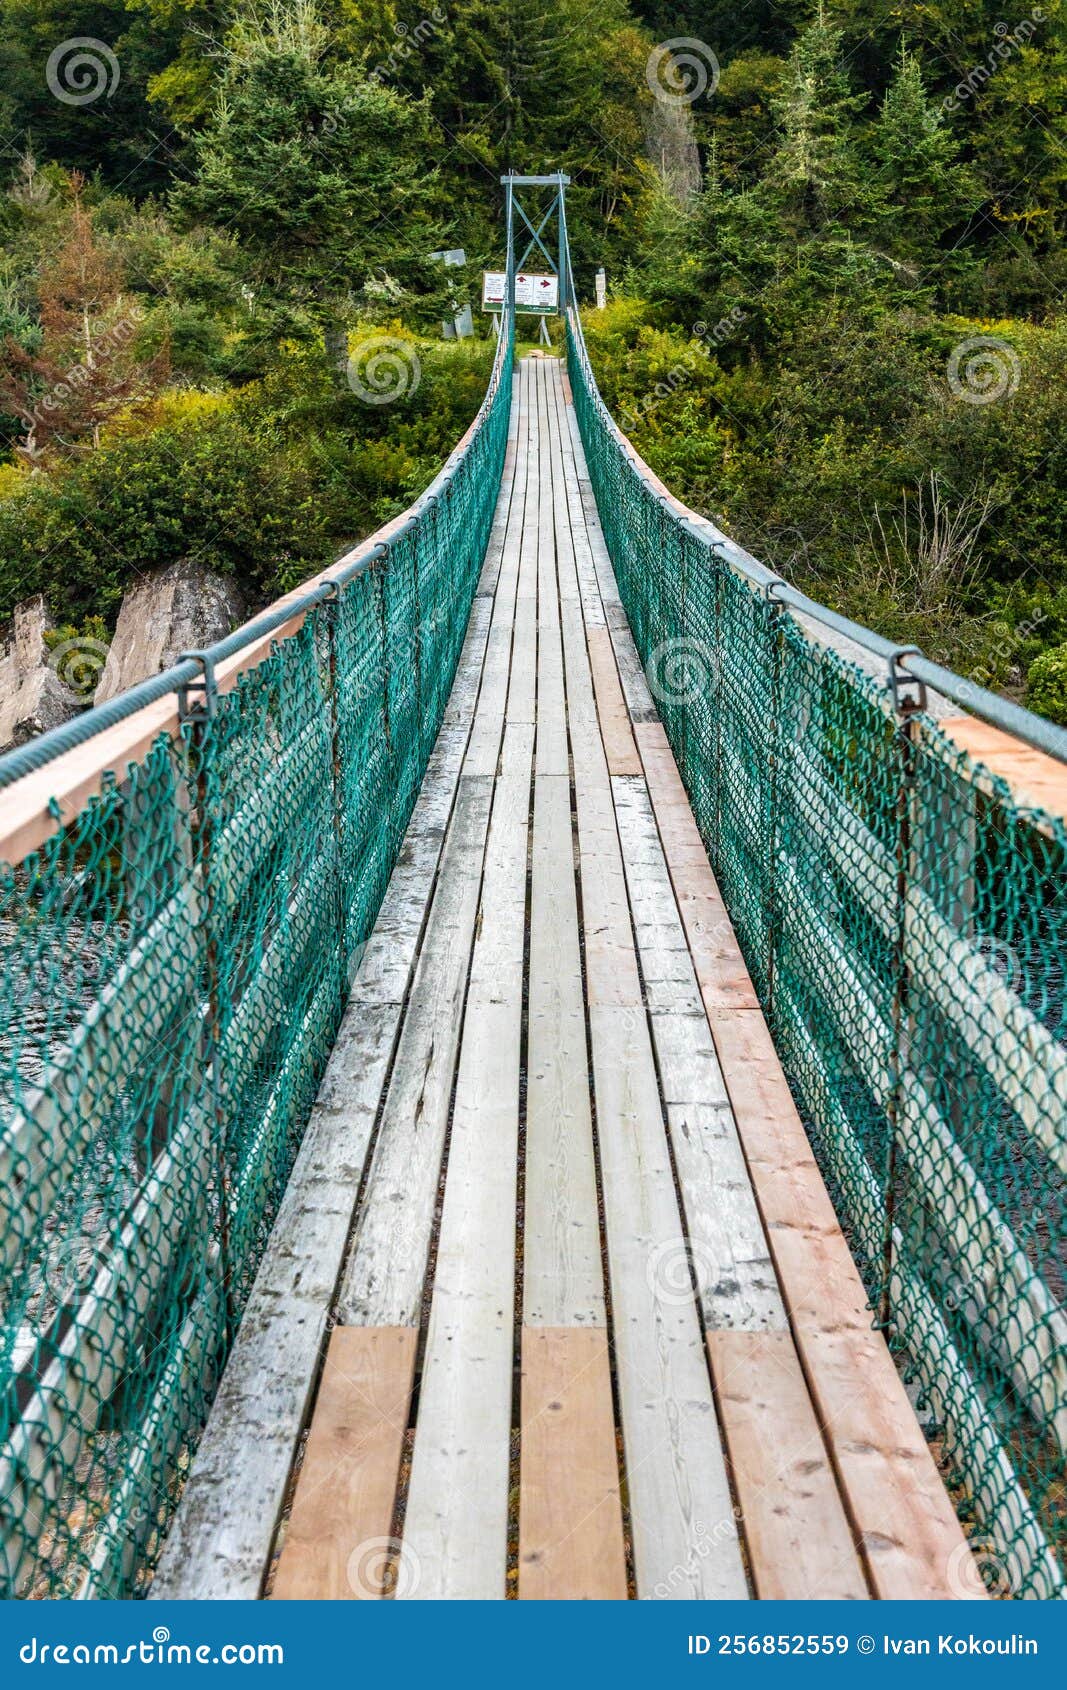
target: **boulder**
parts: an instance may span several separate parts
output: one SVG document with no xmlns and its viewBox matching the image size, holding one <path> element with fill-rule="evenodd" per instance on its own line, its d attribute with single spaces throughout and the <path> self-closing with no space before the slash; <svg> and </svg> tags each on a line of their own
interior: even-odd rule
<svg viewBox="0 0 1067 1690">
<path fill-rule="evenodd" d="M 139 578 L 125 593 L 104 671 L 94 698 L 100 704 L 145 678 L 173 665 L 182 651 L 205 647 L 225 636 L 247 618 L 244 598 L 234 581 L 185 559 Z"/>
<path fill-rule="evenodd" d="M 49 651 L 44 636 L 51 625 L 43 597 L 38 595 L 16 606 L 10 626 L 0 638 L 0 750 L 7 750 L 67 721 L 89 701 L 77 685 L 77 675 L 81 673 L 80 654 L 72 649 L 76 641 Z M 99 672 L 99 666 L 91 677 L 94 682 Z"/>
</svg>

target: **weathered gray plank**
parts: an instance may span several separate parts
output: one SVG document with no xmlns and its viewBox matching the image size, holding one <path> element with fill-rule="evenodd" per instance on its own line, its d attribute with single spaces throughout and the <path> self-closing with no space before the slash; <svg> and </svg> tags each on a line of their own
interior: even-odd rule
<svg viewBox="0 0 1067 1690">
<path fill-rule="evenodd" d="M 407 1593 L 414 1598 L 502 1599 L 505 1594 L 514 1337 L 514 1272 L 528 817 L 534 728 L 524 724 L 507 729 L 500 778 L 496 782 L 457 1078 L 446 1179 L 403 1542 L 419 1572 Z"/>
</svg>

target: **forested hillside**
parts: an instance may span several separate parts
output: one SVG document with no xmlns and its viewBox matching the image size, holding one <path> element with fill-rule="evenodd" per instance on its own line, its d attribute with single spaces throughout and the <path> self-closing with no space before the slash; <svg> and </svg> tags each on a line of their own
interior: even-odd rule
<svg viewBox="0 0 1067 1690">
<path fill-rule="evenodd" d="M 1067 602 L 1064 193 L 1067 50 L 1063 0 L 1009 14 L 991 0 L 796 0 L 662 4 L 655 0 L 223 0 L 0 0 L 0 122 L 5 140 L 0 187 L 0 615 L 37 590 L 72 628 L 113 619 L 125 583 L 142 569 L 195 554 L 263 597 L 294 582 L 411 500 L 475 411 L 488 367 L 490 345 L 440 340 L 456 282 L 430 254 L 462 245 L 471 289 L 483 264 L 501 262 L 500 173 L 507 168 L 569 172 L 568 216 L 583 300 L 604 264 L 611 298 L 586 324 L 605 397 L 644 455 L 682 498 L 717 517 L 749 548 L 823 600 L 1067 721 Z"/>
</svg>

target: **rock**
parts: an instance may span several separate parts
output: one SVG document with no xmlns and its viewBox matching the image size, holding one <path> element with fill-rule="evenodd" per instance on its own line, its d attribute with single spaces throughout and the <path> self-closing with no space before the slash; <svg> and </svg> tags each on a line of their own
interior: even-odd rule
<svg viewBox="0 0 1067 1690">
<path fill-rule="evenodd" d="M 43 637 L 51 625 L 43 597 L 38 595 L 16 606 L 10 627 L 0 641 L 0 751 L 23 743 L 41 733 L 62 724 L 80 711 L 88 700 L 77 681 L 80 652 L 74 648 L 100 644 L 92 641 L 70 641 L 50 652 Z M 99 671 L 98 667 L 91 677 L 94 682 Z"/>
<path fill-rule="evenodd" d="M 235 582 L 185 559 L 137 580 L 125 594 L 102 677 L 94 699 L 99 704 L 149 676 L 173 665 L 182 651 L 204 647 L 227 635 L 247 617 L 244 600 Z"/>
</svg>

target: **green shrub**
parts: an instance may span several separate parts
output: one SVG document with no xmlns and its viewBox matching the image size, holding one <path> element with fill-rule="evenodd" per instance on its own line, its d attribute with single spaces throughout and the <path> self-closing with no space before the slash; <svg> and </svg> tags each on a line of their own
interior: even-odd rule
<svg viewBox="0 0 1067 1690">
<path fill-rule="evenodd" d="M 272 354 L 265 376 L 232 394 L 169 391 L 118 416 L 97 451 L 47 470 L 9 476 L 0 496 L 0 620 L 24 597 L 43 591 L 58 618 L 78 625 L 91 614 L 113 622 L 127 585 L 140 574 L 188 557 L 238 580 L 249 601 L 265 601 L 299 583 L 409 504 L 428 483 L 476 413 L 494 355 L 491 342 L 457 345 L 419 341 L 416 345 L 420 380 L 394 404 L 371 406 L 335 378 L 318 348 L 287 345 Z"/>
<path fill-rule="evenodd" d="M 1045 652 L 1032 663 L 1028 671 L 1027 684 L 1027 703 L 1029 708 L 1059 724 L 1067 726 L 1067 642 Z"/>
</svg>

